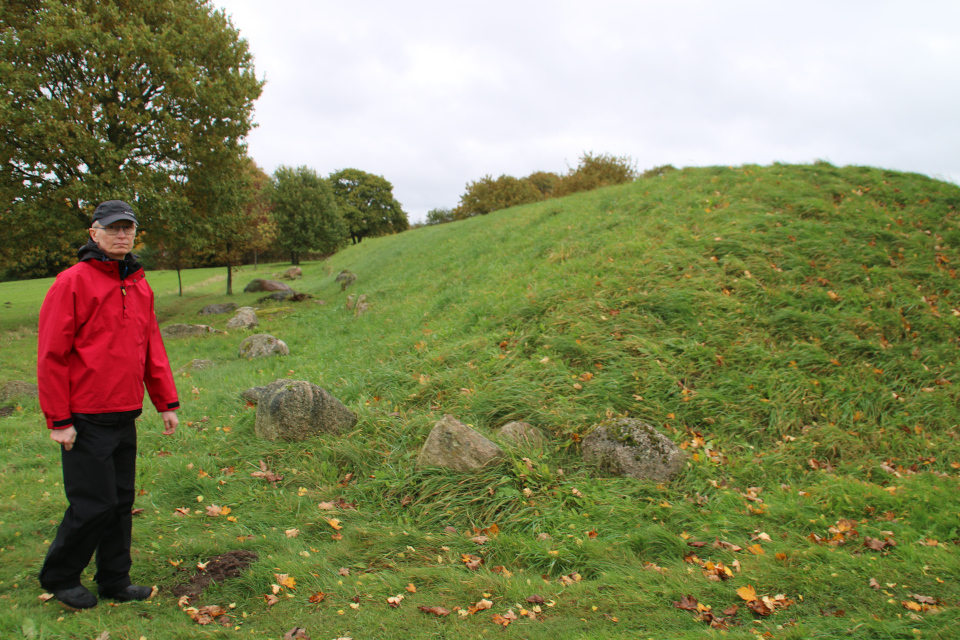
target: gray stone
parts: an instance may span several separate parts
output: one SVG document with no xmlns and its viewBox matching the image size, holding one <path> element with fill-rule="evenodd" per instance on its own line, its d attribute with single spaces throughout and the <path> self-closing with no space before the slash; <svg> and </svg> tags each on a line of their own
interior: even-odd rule
<svg viewBox="0 0 960 640">
<path fill-rule="evenodd" d="M 342 270 L 334 280 L 341 283 L 341 291 L 343 291 L 351 284 L 357 280 L 357 276 L 348 270 Z"/>
<path fill-rule="evenodd" d="M 339 434 L 352 428 L 357 422 L 357 416 L 325 390 L 310 382 L 291 380 L 278 380 L 262 388 L 257 395 L 257 409 L 255 423 L 255 433 L 260 437 L 272 441 L 281 440 L 291 442 L 299 442 L 319 433 Z"/>
<path fill-rule="evenodd" d="M 284 291 L 288 291 L 292 289 L 286 284 L 278 281 L 261 279 L 254 279 L 244 288 L 244 292 L 250 293 L 255 292 Z"/>
<path fill-rule="evenodd" d="M 264 357 L 274 355 L 289 355 L 289 349 L 286 343 L 269 334 L 256 334 L 246 338 L 241 344 L 239 349 L 238 356 L 250 359 L 257 357 Z"/>
<path fill-rule="evenodd" d="M 0 385 L 0 402 L 6 402 L 15 398 L 21 397 L 30 398 L 36 398 L 39 394 L 38 385 L 27 381 L 13 380 Z"/>
<path fill-rule="evenodd" d="M 261 386 L 259 387 L 253 387 L 241 392 L 241 398 L 254 404 L 258 403 L 263 393 L 268 388 L 265 386 Z"/>
<path fill-rule="evenodd" d="M 178 375 L 204 369 L 215 366 L 214 361 L 203 359 L 193 359 L 191 362 L 178 369 L 174 375 Z"/>
<path fill-rule="evenodd" d="M 181 324 L 171 324 L 161 329 L 161 336 L 165 339 L 171 339 L 198 336 L 220 333 L 222 333 L 207 325 Z"/>
<path fill-rule="evenodd" d="M 498 432 L 498 436 L 502 442 L 516 446 L 523 447 L 542 447 L 546 444 L 546 440 L 540 430 L 524 422 L 515 421 L 504 425 Z"/>
<path fill-rule="evenodd" d="M 246 306 L 238 308 L 236 315 L 227 322 L 226 329 L 243 329 L 258 326 L 258 319 L 255 310 L 251 307 Z"/>
<path fill-rule="evenodd" d="M 688 456 L 674 442 L 646 423 L 632 418 L 616 418 L 600 423 L 583 441 L 581 447 L 584 460 L 595 464 L 605 473 L 659 482 L 668 481 L 684 468 Z"/>
<path fill-rule="evenodd" d="M 302 270 L 299 266 L 295 266 L 288 269 L 283 273 L 281 277 L 283 278 L 293 280 L 302 278 Z"/>
<path fill-rule="evenodd" d="M 237 303 L 222 303 L 220 304 L 215 304 L 207 305 L 198 312 L 198 315 L 218 315 L 232 312 L 238 308 Z"/>
<path fill-rule="evenodd" d="M 417 467 L 439 466 L 461 472 L 465 472 L 481 468 L 492 461 L 503 457 L 504 453 L 500 447 L 473 429 L 455 419 L 452 415 L 446 415 L 437 422 L 431 431 L 417 458 Z"/>
</svg>

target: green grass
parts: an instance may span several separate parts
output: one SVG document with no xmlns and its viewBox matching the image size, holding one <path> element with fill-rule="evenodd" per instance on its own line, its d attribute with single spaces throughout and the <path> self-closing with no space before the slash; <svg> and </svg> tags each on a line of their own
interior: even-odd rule
<svg viewBox="0 0 960 640">
<path fill-rule="evenodd" d="M 142 417 L 139 508 L 134 530 L 134 579 L 165 588 L 153 601 L 72 614 L 38 600 L 37 570 L 65 505 L 56 450 L 44 431 L 37 402 L 25 402 L 0 428 L 0 557 L 0 633 L 5 637 L 92 638 L 107 630 L 112 638 L 279 637 L 296 625 L 315 638 L 484 638 L 503 633 L 518 638 L 698 638 L 723 634 L 671 604 L 687 594 L 719 611 L 740 605 L 723 637 L 830 638 L 952 638 L 960 593 L 957 554 L 960 537 L 959 310 L 955 271 L 960 257 L 960 188 L 919 175 L 821 164 L 690 168 L 614 187 L 360 243 L 321 263 L 306 264 L 298 288 L 328 303 L 304 302 L 261 318 L 261 328 L 290 344 L 289 357 L 247 361 L 235 357 L 244 332 L 167 342 L 174 370 L 194 358 L 211 358 L 219 366 L 179 377 L 182 428 L 166 439 L 152 410 Z M 326 388 L 361 417 L 353 433 L 296 444 L 259 442 L 239 391 L 283 377 L 310 380 Z M 579 460 L 577 443 L 599 420 L 625 414 L 650 422 L 693 454 L 685 472 L 668 485 L 595 477 Z M 414 467 L 416 455 L 432 425 L 446 412 L 488 434 L 510 420 L 527 420 L 551 436 L 543 451 L 513 451 L 501 465 L 464 475 Z M 0 379 L 34 379 L 37 309 L 51 280 L 0 284 Z M 207 590 L 197 605 L 232 604 L 236 630 L 192 623 L 169 592 L 197 563 L 234 548 L 254 549 L 261 557 L 242 577 Z M 195 317 L 205 304 L 224 301 L 224 269 L 184 272 L 186 295 L 176 296 L 176 273 L 150 273 L 161 323 L 201 321 L 222 329 L 229 316 Z M 735 591 L 748 584 L 767 597 L 783 594 L 794 603 L 768 617 L 754 617 Z M 360 276 L 350 291 L 368 295 L 371 312 L 354 318 L 332 277 L 344 268 Z M 539 622 L 522 618 L 501 630 L 490 616 L 518 610 L 533 593 L 546 598 Z M 713 582 L 684 557 L 690 554 L 740 568 L 729 581 Z M 487 597 L 491 610 L 440 619 L 418 612 L 417 606 L 467 607 Z M 836 546 L 814 543 L 842 519 L 856 520 L 857 535 Z M 275 573 L 293 575 L 297 587 L 267 606 Z M 177 518 L 176 508 L 202 511 L 210 504 L 230 507 L 234 521 L 195 514 Z M 286 266 L 263 265 L 238 273 L 235 288 Z M 285 478 L 275 485 L 249 476 L 262 460 Z M 938 599 L 940 613 L 907 609 L 915 594 Z M 357 510 L 321 511 L 317 503 L 343 497 Z M 495 523 L 501 532 L 481 546 L 468 538 Z M 483 557 L 481 569 L 470 572 L 459 559 L 465 552 Z M 864 547 L 865 537 L 897 541 L 880 552 Z M 343 540 L 332 540 L 331 516 L 341 520 Z M 742 552 L 712 547 L 716 538 L 738 545 Z M 385 598 L 404 593 L 400 608 L 389 608 Z M 254 303 L 259 294 L 237 294 L 236 303 Z M 576 571 L 583 579 L 566 586 L 560 578 Z M 317 590 L 328 594 L 319 605 L 307 601 Z"/>
</svg>

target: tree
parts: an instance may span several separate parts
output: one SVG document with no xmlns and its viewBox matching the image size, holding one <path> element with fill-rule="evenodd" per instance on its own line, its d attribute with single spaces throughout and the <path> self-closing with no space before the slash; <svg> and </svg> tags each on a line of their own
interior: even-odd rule
<svg viewBox="0 0 960 640">
<path fill-rule="evenodd" d="M 618 157 L 606 153 L 595 155 L 591 152 L 585 152 L 580 158 L 580 162 L 576 169 L 572 169 L 562 178 L 554 190 L 554 196 L 560 197 L 581 191 L 585 191 L 632 181 L 638 176 L 632 159 L 626 156 Z"/>
<path fill-rule="evenodd" d="M 435 208 L 427 212 L 425 224 L 428 226 L 441 224 L 451 222 L 455 219 L 453 215 L 453 210 L 449 208 Z"/>
<path fill-rule="evenodd" d="M 459 205 L 453 210 L 454 218 L 458 220 L 478 215 L 484 215 L 493 211 L 528 203 L 540 201 L 543 197 L 539 189 L 530 181 L 506 175 L 502 175 L 495 180 L 488 174 L 480 180 L 468 183 L 466 187 L 466 192 L 461 196 Z"/>
<path fill-rule="evenodd" d="M 93 209 L 102 200 L 117 198 L 130 202 L 139 214 L 143 227 L 156 229 L 194 209 L 182 203 L 188 179 L 211 184 L 218 179 L 207 176 L 246 154 L 242 142 L 252 126 L 252 107 L 264 84 L 255 77 L 249 48 L 223 12 L 204 0 L 4 0 L 0 5 L 0 196 L 4 197 L 0 217 L 8 266 L 11 253 L 33 256 L 29 262 L 50 274 L 71 258 L 63 248 L 81 243 Z"/>
<path fill-rule="evenodd" d="M 339 207 L 349 226 L 349 234 L 354 244 L 361 242 L 364 237 L 374 237 L 407 230 L 409 226 L 408 217 L 392 194 L 393 185 L 381 176 L 368 173 L 357 169 L 348 168 L 333 173 L 328 177 Z"/>
<path fill-rule="evenodd" d="M 278 244 L 291 253 L 291 263 L 298 266 L 301 252 L 316 251 L 331 253 L 339 249 L 349 235 L 349 227 L 338 209 L 331 185 L 313 170 L 304 166 L 295 168 L 280 166 L 274 174 L 271 202 L 273 207 L 272 215 L 277 226 Z"/>
<path fill-rule="evenodd" d="M 557 186 L 561 182 L 561 177 L 557 174 L 553 172 L 537 171 L 524 178 L 533 184 L 541 193 L 544 199 L 552 197 Z"/>
</svg>

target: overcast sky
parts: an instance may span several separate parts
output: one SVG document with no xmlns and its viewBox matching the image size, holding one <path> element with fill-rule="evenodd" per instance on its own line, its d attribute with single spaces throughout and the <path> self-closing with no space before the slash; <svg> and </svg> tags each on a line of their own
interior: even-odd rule
<svg viewBox="0 0 960 640">
<path fill-rule="evenodd" d="M 837 165 L 857 164 L 912 171 L 960 182 L 960 2 L 953 0 L 859 1 L 694 0 L 488 1 L 356 0 L 212 0 L 229 14 L 254 55 L 257 75 L 268 82 L 256 106 L 256 127 L 249 136 L 250 155 L 270 174 L 280 165 L 308 165 L 323 175 L 349 166 L 387 177 L 412 222 L 421 221 L 432 207 L 455 207 L 469 180 L 505 174 L 521 177 L 538 170 L 565 172 L 586 151 L 632 157 L 640 170 L 668 163 L 677 167 L 827 160 Z"/>
</svg>

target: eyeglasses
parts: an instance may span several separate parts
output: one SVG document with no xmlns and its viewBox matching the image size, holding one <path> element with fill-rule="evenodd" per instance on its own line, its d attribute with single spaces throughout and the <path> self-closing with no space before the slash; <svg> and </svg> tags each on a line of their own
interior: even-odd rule
<svg viewBox="0 0 960 640">
<path fill-rule="evenodd" d="M 109 236 L 118 236 L 121 230 L 128 236 L 132 236 L 136 235 L 137 229 L 135 225 L 127 226 L 120 227 L 116 226 L 98 227 L 91 227 L 96 230 L 102 230 Z"/>
</svg>

